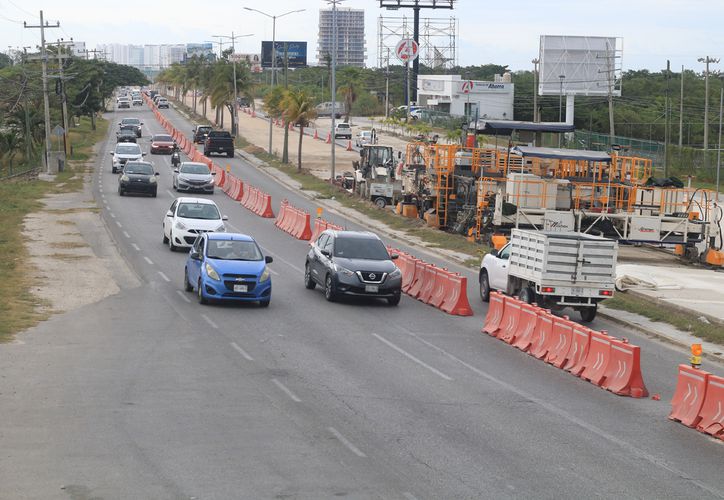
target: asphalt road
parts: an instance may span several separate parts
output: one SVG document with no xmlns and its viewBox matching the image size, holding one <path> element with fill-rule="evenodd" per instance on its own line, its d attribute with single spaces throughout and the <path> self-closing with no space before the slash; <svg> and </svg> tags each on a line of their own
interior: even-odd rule
<svg viewBox="0 0 724 500">
<path fill-rule="evenodd" d="M 662 401 L 629 399 L 613 395 L 479 333 L 485 312 L 471 282 L 469 292 L 475 317 L 453 317 L 404 296 L 398 308 L 372 301 L 328 304 L 320 291 L 303 288 L 302 271 L 307 245 L 274 228 L 273 220 L 259 218 L 219 192 L 212 195 L 234 230 L 253 234 L 273 260 L 273 298 L 268 310 L 251 305 L 200 305 L 182 287 L 185 253 L 171 252 L 162 242 L 161 218 L 173 201 L 169 156 L 149 156 L 161 173 L 158 198 L 117 196 L 117 175 L 110 173 L 110 137 L 99 156 L 93 184 L 102 215 L 123 256 L 144 283 L 89 306 L 53 318 L 21 337 L 24 342 L 0 347 L 0 498 L 152 498 L 156 499 L 367 498 L 405 499 L 482 498 L 724 498 L 723 444 L 667 419 L 678 363 L 686 361 L 683 353 L 598 319 L 594 324 L 643 347 L 643 375 L 651 393 L 662 393 Z M 238 158 L 217 160 L 244 180 L 272 193 L 275 209 L 282 198 L 311 211 L 316 205 Z M 113 123 L 122 115 L 143 117 L 144 139 L 163 130 L 146 107 L 109 115 Z M 192 125 L 172 109 L 162 111 L 179 129 L 190 131 Z M 332 221 L 357 229 L 358 225 L 331 215 Z"/>
</svg>

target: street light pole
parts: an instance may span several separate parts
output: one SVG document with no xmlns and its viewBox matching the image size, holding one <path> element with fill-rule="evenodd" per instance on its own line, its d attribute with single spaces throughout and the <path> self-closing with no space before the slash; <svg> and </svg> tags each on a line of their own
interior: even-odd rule
<svg viewBox="0 0 724 500">
<path fill-rule="evenodd" d="M 698 62 L 705 63 L 705 97 L 704 120 L 704 142 L 703 146 L 705 157 L 708 161 L 708 156 L 707 152 L 708 148 L 708 127 L 709 123 L 708 119 L 709 97 L 709 82 L 708 84 L 710 70 L 709 69 L 709 65 L 719 63 L 720 59 L 710 57 L 709 55 L 704 58 L 698 58 Z"/>
<path fill-rule="evenodd" d="M 533 122 L 539 122 L 538 115 L 537 94 L 538 80 L 538 70 L 539 60 L 540 59 L 536 58 L 531 61 L 534 65 L 534 78 L 533 101 Z"/>
<path fill-rule="evenodd" d="M 336 173 L 335 170 L 336 166 L 335 149 L 336 146 L 335 141 L 336 113 L 336 76 L 337 46 L 338 40 L 336 8 L 338 3 L 339 3 L 343 0 L 326 0 L 327 2 L 332 4 L 332 29 L 333 35 L 332 52 L 331 85 L 332 112 L 331 117 L 331 133 L 332 137 L 331 146 L 331 174 L 330 181 L 334 183 Z"/>
<path fill-rule="evenodd" d="M 720 174 L 721 160 L 722 136 L 722 118 L 724 106 L 724 74 L 720 74 L 721 89 L 720 90 L 720 99 L 719 122 L 718 138 L 717 157 L 716 185 L 716 200 L 718 203 L 719 199 Z"/>
<path fill-rule="evenodd" d="M 233 72 L 233 78 L 234 100 L 232 108 L 232 130 L 235 137 L 238 136 L 238 114 L 237 110 L 238 96 L 237 89 L 236 66 L 236 59 L 232 57 Z M 211 35 L 215 38 L 229 38 L 232 45 L 232 56 L 235 54 L 235 39 L 252 36 L 254 34 L 235 35 L 232 30 L 231 36 L 221 35 Z M 221 49 L 221 42 L 219 42 L 220 46 Z"/>
<path fill-rule="evenodd" d="M 245 10 L 256 12 L 272 19 L 273 25 L 272 47 L 271 54 L 271 69 L 270 88 L 273 88 L 275 83 L 276 55 L 275 44 L 276 40 L 275 36 L 276 26 L 276 19 L 291 14 L 305 11 L 307 9 L 299 9 L 286 12 L 280 15 L 272 15 L 254 8 L 244 7 Z M 273 125 L 271 116 L 269 116 L 269 137 L 268 154 L 273 154 L 272 150 L 273 144 Z"/>
</svg>

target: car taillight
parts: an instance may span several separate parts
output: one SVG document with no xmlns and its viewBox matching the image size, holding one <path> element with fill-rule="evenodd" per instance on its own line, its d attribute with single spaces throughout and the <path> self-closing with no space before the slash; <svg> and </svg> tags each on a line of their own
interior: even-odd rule
<svg viewBox="0 0 724 500">
<path fill-rule="evenodd" d="M 599 295 L 604 296 L 611 296 L 613 295 L 613 291 L 611 290 L 600 290 L 599 293 Z"/>
<path fill-rule="evenodd" d="M 553 293 L 555 292 L 555 288 L 553 287 L 542 287 L 541 289 L 541 293 Z"/>
</svg>

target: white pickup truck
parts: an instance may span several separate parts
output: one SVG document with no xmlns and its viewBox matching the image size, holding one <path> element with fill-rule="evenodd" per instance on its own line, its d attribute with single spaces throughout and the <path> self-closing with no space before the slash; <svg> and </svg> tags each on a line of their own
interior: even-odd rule
<svg viewBox="0 0 724 500">
<path fill-rule="evenodd" d="M 580 312 L 582 321 L 589 322 L 596 317 L 597 303 L 613 296 L 615 287 L 615 270 L 618 246 L 616 241 L 592 235 L 570 232 L 537 231 L 512 229 L 510 242 L 498 251 L 493 250 L 482 259 L 479 275 L 480 294 L 483 301 L 488 301 L 491 289 L 501 291 L 511 296 L 517 295 L 522 300 L 528 303 L 536 303 L 544 308 L 558 309 L 570 306 Z"/>
</svg>

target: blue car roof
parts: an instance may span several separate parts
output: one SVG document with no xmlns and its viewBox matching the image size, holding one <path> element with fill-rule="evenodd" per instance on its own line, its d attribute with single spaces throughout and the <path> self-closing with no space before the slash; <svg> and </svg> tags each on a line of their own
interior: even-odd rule
<svg viewBox="0 0 724 500">
<path fill-rule="evenodd" d="M 207 233 L 209 239 L 218 240 L 226 240 L 251 241 L 255 241 L 251 236 L 239 233 L 224 233 L 218 232 L 220 233 Z"/>
</svg>

